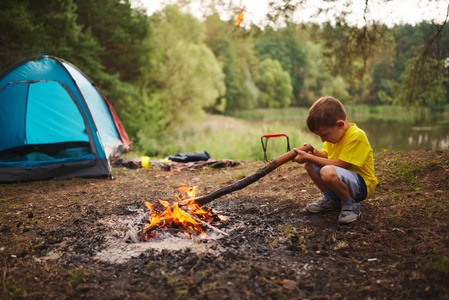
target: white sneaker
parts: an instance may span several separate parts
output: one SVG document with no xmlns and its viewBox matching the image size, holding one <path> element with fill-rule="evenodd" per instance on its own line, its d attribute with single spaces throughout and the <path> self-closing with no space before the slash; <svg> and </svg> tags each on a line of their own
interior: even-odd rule
<svg viewBox="0 0 449 300">
<path fill-rule="evenodd" d="M 346 224 L 351 223 L 359 219 L 363 213 L 363 209 L 360 203 L 352 203 L 348 205 L 344 205 L 343 204 L 341 213 L 339 217 L 339 223 L 342 224 Z"/>
<path fill-rule="evenodd" d="M 325 211 L 333 210 L 337 209 L 341 207 L 341 201 L 328 198 L 324 196 L 322 196 L 322 197 L 316 200 L 314 201 L 316 202 L 311 203 L 306 206 L 306 210 L 312 213 L 317 213 Z"/>
</svg>

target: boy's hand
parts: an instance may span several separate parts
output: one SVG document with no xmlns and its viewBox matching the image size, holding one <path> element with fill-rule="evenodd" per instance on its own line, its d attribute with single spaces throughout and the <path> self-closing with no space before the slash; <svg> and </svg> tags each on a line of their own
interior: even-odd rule
<svg viewBox="0 0 449 300">
<path fill-rule="evenodd" d="M 307 156 L 311 154 L 297 148 L 292 149 L 298 154 L 296 156 L 293 160 L 293 161 L 301 164 L 306 162 L 308 161 Z"/>
<path fill-rule="evenodd" d="M 303 147 L 299 148 L 302 149 L 304 151 L 306 151 L 308 153 L 313 154 L 314 147 L 310 144 L 309 143 L 305 143 L 304 142 Z"/>
</svg>

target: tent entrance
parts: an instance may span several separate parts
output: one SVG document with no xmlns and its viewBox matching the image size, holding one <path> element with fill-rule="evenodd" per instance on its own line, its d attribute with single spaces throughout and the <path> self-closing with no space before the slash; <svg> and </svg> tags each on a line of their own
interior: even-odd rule
<svg viewBox="0 0 449 300">
<path fill-rule="evenodd" d="M 92 153 L 89 143 L 83 142 L 73 142 L 69 143 L 49 144 L 22 146 L 0 151 L 0 166 L 9 167 L 25 167 L 42 166 L 56 163 L 73 162 L 83 160 L 95 159 L 95 157 Z"/>
<path fill-rule="evenodd" d="M 0 126 L 3 136 L 0 148 L 0 165 L 27 167 L 39 165 L 44 165 L 67 160 L 72 161 L 90 159 L 94 157 L 86 129 L 86 123 L 73 96 L 63 84 L 57 81 L 24 81 L 7 84 L 0 92 Z"/>
</svg>

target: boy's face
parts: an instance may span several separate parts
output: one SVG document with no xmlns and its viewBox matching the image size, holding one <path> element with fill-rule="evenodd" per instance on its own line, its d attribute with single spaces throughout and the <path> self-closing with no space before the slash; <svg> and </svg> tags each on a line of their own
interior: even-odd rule
<svg viewBox="0 0 449 300">
<path fill-rule="evenodd" d="M 345 128 L 345 122 L 341 120 L 337 121 L 336 125 L 332 127 L 321 127 L 317 130 L 313 132 L 315 134 L 319 136 L 320 136 L 322 142 L 327 142 L 335 144 L 336 143 L 340 141 L 345 132 L 347 128 Z"/>
</svg>

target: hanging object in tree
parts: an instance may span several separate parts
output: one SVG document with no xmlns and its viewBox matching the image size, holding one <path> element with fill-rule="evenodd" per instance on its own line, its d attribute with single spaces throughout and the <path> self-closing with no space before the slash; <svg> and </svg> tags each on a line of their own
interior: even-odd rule
<svg viewBox="0 0 449 300">
<path fill-rule="evenodd" d="M 238 14 L 236 22 L 233 24 L 237 27 L 240 27 L 240 25 L 243 19 L 243 14 L 244 8 L 242 8 L 239 14 Z"/>
</svg>

